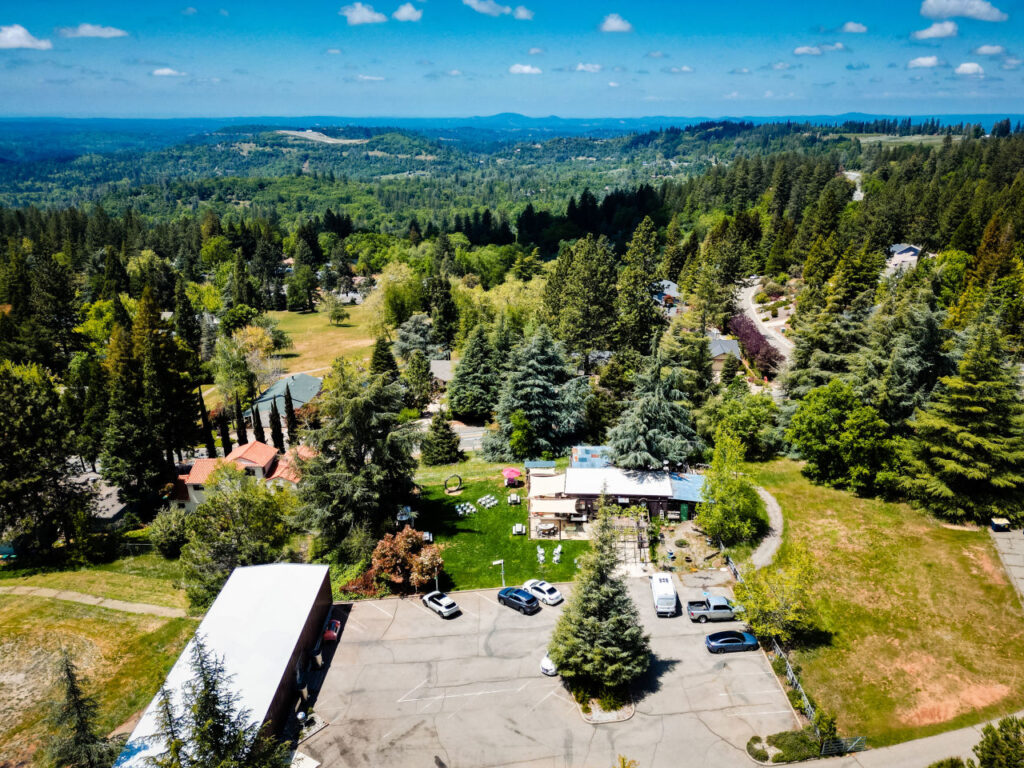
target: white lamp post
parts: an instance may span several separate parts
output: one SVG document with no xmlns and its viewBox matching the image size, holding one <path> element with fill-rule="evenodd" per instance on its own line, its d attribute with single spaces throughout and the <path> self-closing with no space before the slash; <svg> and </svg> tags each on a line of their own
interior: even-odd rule
<svg viewBox="0 0 1024 768">
<path fill-rule="evenodd" d="M 505 588 L 504 560 L 500 559 L 492 562 L 492 566 L 496 566 L 500 565 L 501 569 L 502 587 Z"/>
</svg>

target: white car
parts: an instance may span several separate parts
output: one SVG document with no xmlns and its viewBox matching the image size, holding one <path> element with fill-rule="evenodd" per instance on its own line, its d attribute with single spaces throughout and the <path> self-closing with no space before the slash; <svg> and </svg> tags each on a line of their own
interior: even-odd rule
<svg viewBox="0 0 1024 768">
<path fill-rule="evenodd" d="M 436 613 L 443 618 L 448 618 L 460 612 L 460 610 L 457 604 L 449 596 L 442 592 L 438 591 L 434 591 L 422 597 L 422 601 L 425 606 Z"/>
<path fill-rule="evenodd" d="M 557 669 L 554 663 L 547 654 L 541 659 L 540 668 L 541 672 L 546 676 L 557 676 Z"/>
<path fill-rule="evenodd" d="M 563 597 L 559 591 L 547 582 L 542 580 L 532 579 L 526 582 L 523 586 L 524 589 L 532 594 L 540 601 L 548 605 L 555 605 L 563 601 Z"/>
</svg>

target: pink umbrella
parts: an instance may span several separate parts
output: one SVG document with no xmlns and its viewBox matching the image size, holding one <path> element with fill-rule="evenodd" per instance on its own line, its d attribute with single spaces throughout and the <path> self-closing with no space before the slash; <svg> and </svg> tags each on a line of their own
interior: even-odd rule
<svg viewBox="0 0 1024 768">
<path fill-rule="evenodd" d="M 510 480 L 517 478 L 522 474 L 517 468 L 509 467 L 502 470 L 502 474 L 505 478 Z"/>
</svg>

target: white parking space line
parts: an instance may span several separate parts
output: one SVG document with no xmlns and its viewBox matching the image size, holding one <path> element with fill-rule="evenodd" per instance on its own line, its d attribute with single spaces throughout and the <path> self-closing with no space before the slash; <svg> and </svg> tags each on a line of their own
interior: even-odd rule
<svg viewBox="0 0 1024 768">
<path fill-rule="evenodd" d="M 388 612 L 379 606 L 374 602 L 369 602 L 369 606 L 370 605 L 382 613 L 390 618 L 394 619 L 394 614 Z"/>
<path fill-rule="evenodd" d="M 762 694 L 769 693 L 777 693 L 779 689 L 770 689 L 759 691 L 742 692 L 736 693 L 731 693 L 727 692 L 718 694 L 720 696 L 746 696 Z"/>
<path fill-rule="evenodd" d="M 751 717 L 763 715 L 786 714 L 790 714 L 790 710 L 776 710 L 774 711 L 770 711 L 746 713 L 737 713 L 729 714 L 728 717 Z"/>
<path fill-rule="evenodd" d="M 432 701 L 440 699 L 449 699 L 473 697 L 503 693 L 518 692 L 525 688 L 526 684 L 518 688 L 506 688 L 464 693 L 445 693 L 440 695 L 434 696 L 415 698 L 402 698 L 398 703 L 405 703 L 427 701 Z"/>
<path fill-rule="evenodd" d="M 402 703 L 408 699 L 406 698 L 428 682 L 428 679 L 426 679 L 414 687 L 405 694 L 400 698 L 398 699 L 396 703 Z"/>
<path fill-rule="evenodd" d="M 480 594 L 478 594 L 478 598 L 479 597 L 490 602 L 495 605 L 499 605 L 496 601 L 484 595 Z"/>
</svg>

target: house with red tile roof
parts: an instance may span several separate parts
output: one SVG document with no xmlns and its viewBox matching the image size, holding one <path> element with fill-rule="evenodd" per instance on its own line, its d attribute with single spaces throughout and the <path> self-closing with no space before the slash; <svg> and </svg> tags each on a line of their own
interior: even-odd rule
<svg viewBox="0 0 1024 768">
<path fill-rule="evenodd" d="M 206 499 L 206 486 L 213 473 L 227 461 L 257 479 L 279 488 L 296 486 L 300 480 L 298 465 L 300 459 L 307 460 L 316 454 L 309 446 L 300 446 L 281 456 L 274 447 L 258 441 L 253 441 L 236 447 L 224 458 L 200 458 L 195 461 L 187 474 L 178 475 L 171 504 L 191 512 Z"/>
</svg>

